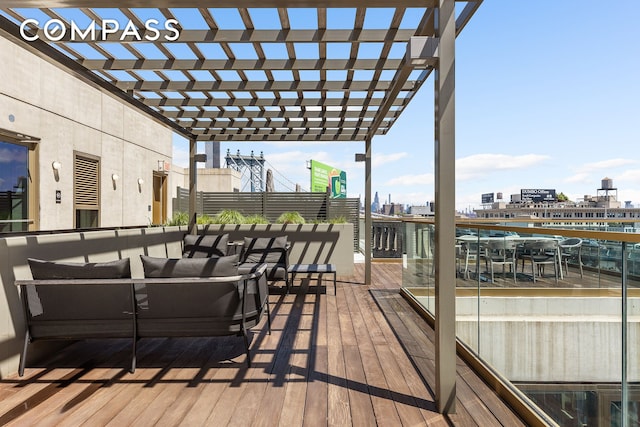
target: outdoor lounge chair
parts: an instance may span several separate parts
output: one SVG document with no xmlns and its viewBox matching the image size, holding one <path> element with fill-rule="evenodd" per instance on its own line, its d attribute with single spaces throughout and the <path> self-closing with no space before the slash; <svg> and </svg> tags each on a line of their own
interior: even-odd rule
<svg viewBox="0 0 640 427">
<path fill-rule="evenodd" d="M 284 280 L 288 292 L 290 285 L 288 275 L 290 243 L 287 240 L 288 236 L 273 237 L 255 238 L 245 237 L 242 251 L 240 269 L 246 269 L 257 264 L 266 263 L 267 267 L 266 276 L 268 280 Z"/>
</svg>

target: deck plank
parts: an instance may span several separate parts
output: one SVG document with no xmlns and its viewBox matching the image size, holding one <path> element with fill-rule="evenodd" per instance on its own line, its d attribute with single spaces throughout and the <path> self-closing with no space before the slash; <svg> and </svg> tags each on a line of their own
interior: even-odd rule
<svg viewBox="0 0 640 427">
<path fill-rule="evenodd" d="M 349 405 L 349 395 L 347 387 L 346 372 L 344 353 L 342 349 L 342 332 L 340 329 L 340 325 L 338 303 L 339 298 L 344 299 L 343 283 L 339 281 L 335 298 L 327 298 L 327 353 L 328 365 L 327 369 L 328 379 L 327 403 L 328 407 L 328 425 L 333 426 L 348 426 L 352 424 L 351 415 Z M 345 305 L 340 303 L 341 307 Z"/>
<path fill-rule="evenodd" d="M 194 339 L 144 339 L 139 342 L 138 367 L 133 375 L 126 370 L 128 345 L 124 340 L 90 340 L 73 344 L 44 363 L 28 368 L 24 378 L 11 377 L 0 380 L 0 419 L 9 420 L 9 425 L 58 425 L 62 426 L 131 425 L 185 426 L 200 425 L 277 426 L 327 425 L 334 426 L 370 425 L 411 426 L 524 425 L 516 415 L 459 359 L 457 364 L 458 414 L 446 416 L 437 413 L 432 390 L 435 383 L 434 333 L 399 294 L 401 266 L 395 263 L 373 264 L 373 282 L 370 287 L 363 284 L 364 267 L 356 263 L 354 275 L 338 277 L 336 296 L 331 278 L 303 278 L 297 281 L 290 294 L 277 290 L 270 296 L 273 334 L 267 335 L 265 320 L 251 332 L 252 369 L 247 367 L 242 339 L 238 337 Z"/>
</svg>

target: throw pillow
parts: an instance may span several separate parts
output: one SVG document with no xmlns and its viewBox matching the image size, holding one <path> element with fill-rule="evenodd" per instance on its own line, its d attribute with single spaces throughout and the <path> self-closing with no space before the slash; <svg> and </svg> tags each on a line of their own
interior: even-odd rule
<svg viewBox="0 0 640 427">
<path fill-rule="evenodd" d="M 284 249 L 286 248 L 288 236 L 287 235 L 269 238 L 244 238 L 243 257 L 243 262 L 254 263 L 279 263 L 284 261 Z"/>
<path fill-rule="evenodd" d="M 145 278 L 167 278 L 190 277 L 215 277 L 234 276 L 238 274 L 238 255 L 226 256 L 214 258 L 157 258 L 141 255 Z"/>
<path fill-rule="evenodd" d="M 183 240 L 184 243 L 183 258 L 215 257 L 226 256 L 229 239 L 229 234 L 217 235 L 198 235 L 186 234 Z"/>
<path fill-rule="evenodd" d="M 108 279 L 131 278 L 130 263 L 129 258 L 107 262 L 93 262 L 83 263 L 50 261 L 28 258 L 28 262 L 32 273 L 33 279 L 37 280 L 60 279 Z"/>
</svg>

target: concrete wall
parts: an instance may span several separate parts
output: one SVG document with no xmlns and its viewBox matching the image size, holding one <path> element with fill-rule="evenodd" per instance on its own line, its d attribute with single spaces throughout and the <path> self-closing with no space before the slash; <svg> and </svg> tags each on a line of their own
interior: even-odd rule
<svg viewBox="0 0 640 427">
<path fill-rule="evenodd" d="M 459 338 L 479 353 L 482 358 L 511 381 L 534 382 L 621 382 L 622 343 L 621 298 L 610 296 L 580 297 L 493 297 L 457 297 L 456 302 L 456 331 Z M 627 326 L 628 348 L 628 381 L 640 382 L 640 297 L 628 297 L 628 322 Z M 433 298 L 418 297 L 424 305 L 433 305 Z"/>
<path fill-rule="evenodd" d="M 73 150 L 99 157 L 101 170 L 101 226 L 141 225 L 150 223 L 148 208 L 153 199 L 153 171 L 157 169 L 157 160 L 172 161 L 172 131 L 114 97 L 95 88 L 0 36 L 0 128 L 35 137 L 41 139 L 38 150 L 39 164 L 37 174 L 32 173 L 40 190 L 39 220 L 41 230 L 74 228 L 73 195 Z M 57 182 L 50 164 L 56 160 L 62 165 Z M 55 204 L 55 190 L 62 191 L 62 203 Z M 114 189 L 111 178 L 115 172 L 120 177 Z M 139 187 L 137 178 L 143 178 L 144 184 Z M 171 204 L 168 200 L 169 217 L 171 213 Z"/>
<path fill-rule="evenodd" d="M 197 168 L 197 190 L 208 192 L 231 192 L 241 190 L 241 173 L 229 168 Z M 171 166 L 171 177 L 172 185 L 170 193 L 172 198 L 177 197 L 176 187 L 189 188 L 189 169 L 173 165 Z"/>
<path fill-rule="evenodd" d="M 354 228 L 352 224 L 321 224 L 289 225 L 275 224 L 253 225 L 217 225 L 201 226 L 200 233 L 215 234 L 229 233 L 231 241 L 242 241 L 244 237 L 272 237 L 286 235 L 291 245 L 289 260 L 290 264 L 297 264 L 330 263 L 335 264 L 338 275 L 352 275 L 354 268 L 354 257 L 353 238 Z"/>
</svg>

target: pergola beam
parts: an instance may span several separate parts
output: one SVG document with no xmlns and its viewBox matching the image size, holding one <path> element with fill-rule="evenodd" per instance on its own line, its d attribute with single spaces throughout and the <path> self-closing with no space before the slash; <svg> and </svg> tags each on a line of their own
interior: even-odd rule
<svg viewBox="0 0 640 427">
<path fill-rule="evenodd" d="M 132 81 L 120 80 L 113 83 L 122 90 L 153 91 L 277 91 L 350 91 L 387 91 L 393 81 L 353 81 L 349 82 L 341 81 L 296 81 L 292 80 L 286 81 L 212 81 L 195 80 L 191 81 L 177 81 L 173 80 L 159 81 Z M 413 89 L 413 83 L 406 83 L 401 89 L 408 91 Z"/>
<path fill-rule="evenodd" d="M 405 42 L 414 34 L 414 30 L 400 29 L 393 33 L 393 38 L 387 30 L 380 30 L 364 29 L 360 31 L 329 29 L 323 31 L 315 30 L 221 30 L 192 30 L 187 29 L 180 31 L 179 38 L 174 42 L 185 43 L 283 43 L 287 42 L 296 43 L 317 43 L 322 42 L 326 43 L 401 42 Z M 156 37 L 160 40 L 165 40 L 165 36 L 170 38 L 173 34 L 165 30 L 159 30 L 157 35 L 141 30 L 139 32 L 140 39 L 121 30 L 110 32 L 103 35 L 101 30 L 96 30 L 94 39 L 104 43 L 121 43 L 125 44 L 145 41 L 145 36 Z M 86 43 L 88 42 L 77 37 L 73 41 L 69 32 L 54 43 L 66 43 Z M 44 31 L 40 29 L 35 32 L 41 39 L 45 37 Z"/>
<path fill-rule="evenodd" d="M 390 0 L 267 0 L 242 0 L 242 6 L 248 8 L 340 8 L 367 7 L 371 8 L 382 7 L 389 7 Z M 66 7 L 89 8 L 135 8 L 149 6 L 147 1 L 141 0 L 3 0 L 3 7 L 40 8 L 62 8 Z M 237 0 L 153 0 L 153 8 L 237 8 L 239 4 Z M 433 7 L 436 0 L 394 0 L 392 4 L 396 7 L 418 8 Z"/>
<path fill-rule="evenodd" d="M 241 118 L 250 119 L 271 119 L 280 118 L 285 119 L 300 118 L 333 119 L 342 118 L 346 120 L 351 119 L 371 119 L 375 117 L 377 112 L 372 110 L 359 110 L 355 111 L 329 110 L 307 110 L 303 108 L 297 111 L 267 110 L 263 111 L 259 110 L 239 110 L 235 111 L 221 110 L 214 111 L 201 109 L 195 110 L 166 110 L 161 112 L 167 118 L 188 120 L 190 119 L 215 119 L 232 120 Z M 397 117 L 397 114 L 392 117 Z"/>
<path fill-rule="evenodd" d="M 212 69 L 217 70 L 316 70 L 320 69 L 331 70 L 348 70 L 352 69 L 365 70 L 396 70 L 401 64 L 402 59 L 388 59 L 382 62 L 377 59 L 329 59 L 325 60 L 317 59 L 250 59 L 221 59 L 142 59 L 111 59 L 105 60 L 81 59 L 77 62 L 85 68 L 96 70 L 180 70 L 195 71 Z"/>
<path fill-rule="evenodd" d="M 367 98 L 329 98 L 325 99 L 321 98 L 284 98 L 280 99 L 268 98 L 231 98 L 227 99 L 223 98 L 192 98 L 188 99 L 180 98 L 147 98 L 141 101 L 148 106 L 161 107 L 165 106 L 180 107 L 274 107 L 362 107 Z M 407 104 L 404 99 L 399 98 L 391 101 L 391 106 L 401 107 Z M 368 105 L 376 107 L 382 105 L 382 99 L 377 98 L 369 100 Z"/>
</svg>

